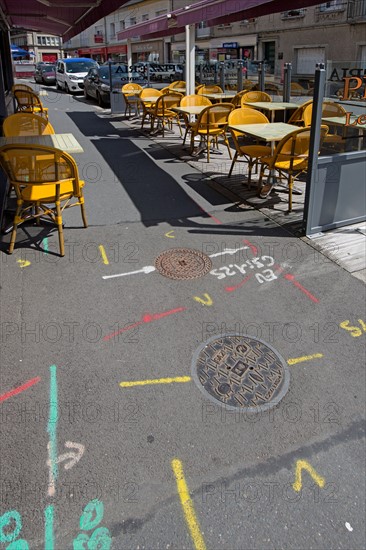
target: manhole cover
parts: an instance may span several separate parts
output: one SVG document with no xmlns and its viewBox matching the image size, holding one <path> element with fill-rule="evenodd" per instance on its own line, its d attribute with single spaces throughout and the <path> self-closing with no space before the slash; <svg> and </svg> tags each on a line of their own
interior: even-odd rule
<svg viewBox="0 0 366 550">
<path fill-rule="evenodd" d="M 205 396 L 230 408 L 235 409 L 239 408 L 252 412 L 265 410 L 278 404 L 287 392 L 289 385 L 289 370 L 285 361 L 271 346 L 261 340 L 249 336 L 233 334 L 229 334 L 221 336 L 215 336 L 199 347 L 194 356 L 192 364 L 192 375 L 198 386 Z"/>
<path fill-rule="evenodd" d="M 174 249 L 170 249 L 160 254 L 155 261 L 155 268 L 164 276 L 173 279 L 179 280 L 192 279 L 204 276 L 212 269 L 212 263 L 209 257 L 197 250 L 184 248 L 176 248 Z"/>
</svg>

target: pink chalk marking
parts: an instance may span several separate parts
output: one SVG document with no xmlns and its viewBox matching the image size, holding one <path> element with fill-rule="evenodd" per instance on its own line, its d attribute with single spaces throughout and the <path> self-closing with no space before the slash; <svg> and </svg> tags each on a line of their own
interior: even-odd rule
<svg viewBox="0 0 366 550">
<path fill-rule="evenodd" d="M 243 239 L 243 243 L 247 245 L 250 249 L 253 255 L 253 256 L 257 256 L 258 252 L 257 246 L 256 248 L 249 240 L 245 239 Z"/>
<path fill-rule="evenodd" d="M 234 286 L 229 286 L 225 287 L 225 291 L 230 292 L 232 292 L 238 289 L 242 286 L 251 278 L 252 274 L 251 274 L 246 277 L 238 284 Z"/>
<path fill-rule="evenodd" d="M 142 324 L 143 322 L 144 321 L 140 321 L 123 328 L 122 328 L 115 332 L 107 335 L 103 337 L 103 341 L 107 341 L 116 336 L 124 332 L 132 329 Z"/>
<path fill-rule="evenodd" d="M 20 386 L 1 395 L 0 396 L 0 402 L 7 400 L 7 399 L 16 395 L 24 391 L 30 387 L 38 383 L 41 379 L 40 377 L 36 377 L 26 382 L 26 383 Z"/>
<path fill-rule="evenodd" d="M 310 300 L 311 300 L 315 303 L 319 303 L 319 299 L 318 299 L 313 295 L 306 289 L 295 279 L 294 275 L 290 274 L 285 274 L 284 277 L 287 280 L 291 282 L 298 288 L 306 295 L 308 296 Z"/>
<path fill-rule="evenodd" d="M 184 306 L 179 308 L 173 309 L 165 312 L 154 314 L 147 314 L 143 315 L 142 320 L 127 326 L 113 333 L 107 335 L 103 337 L 103 341 L 107 341 L 116 336 L 124 332 L 132 329 L 142 324 L 151 322 L 182 311 L 185 311 L 186 309 Z"/>
<path fill-rule="evenodd" d="M 216 222 L 214 223 L 221 225 L 222 223 L 219 219 L 212 215 L 208 212 L 194 200 L 192 199 L 191 199 L 197 206 L 198 208 L 208 216 Z"/>
</svg>

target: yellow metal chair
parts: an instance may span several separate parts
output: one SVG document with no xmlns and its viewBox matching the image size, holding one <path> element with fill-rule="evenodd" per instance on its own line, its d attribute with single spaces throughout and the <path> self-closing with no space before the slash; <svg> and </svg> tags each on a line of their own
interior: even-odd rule
<svg viewBox="0 0 366 550">
<path fill-rule="evenodd" d="M 226 133 L 228 122 L 228 117 L 234 106 L 230 103 L 218 103 L 206 107 L 199 115 L 196 123 L 191 126 L 191 145 L 190 152 L 193 153 L 194 149 L 194 137 L 199 136 L 206 141 L 207 149 L 207 163 L 210 159 L 210 146 L 212 139 L 217 143 L 218 137 L 222 136 L 229 153 L 230 159 L 232 158 L 229 142 L 227 138 Z"/>
<path fill-rule="evenodd" d="M 185 88 L 186 86 L 186 81 L 173 81 L 169 86 L 170 90 L 174 91 L 175 88 Z"/>
<path fill-rule="evenodd" d="M 29 136 L 38 135 L 55 134 L 54 129 L 47 119 L 41 116 L 30 113 L 22 112 L 18 112 L 7 117 L 3 123 L 3 132 L 5 137 L 16 136 Z"/>
<path fill-rule="evenodd" d="M 221 87 L 217 85 L 203 85 L 201 88 L 200 86 L 196 93 L 199 95 L 203 95 L 217 93 L 223 93 L 223 91 Z"/>
<path fill-rule="evenodd" d="M 271 96 L 265 92 L 252 90 L 247 92 L 242 96 L 241 101 L 241 105 L 242 105 L 248 102 L 271 102 L 272 100 Z"/>
<path fill-rule="evenodd" d="M 19 112 L 29 112 L 34 114 L 38 114 L 47 118 L 48 118 L 48 108 L 44 107 L 42 103 L 37 94 L 32 91 L 15 89 L 13 94 L 17 104 L 16 111 Z"/>
<path fill-rule="evenodd" d="M 139 104 L 139 99 L 138 97 L 143 87 L 136 83 L 128 83 L 122 86 L 122 94 L 126 105 L 125 110 L 124 116 L 126 116 L 128 110 L 130 117 L 131 115 L 131 110 L 133 106 L 138 112 Z"/>
<path fill-rule="evenodd" d="M 183 96 L 182 94 L 169 92 L 168 94 L 163 94 L 157 98 L 156 103 L 152 107 L 147 110 L 150 115 L 151 123 L 151 131 L 153 131 L 155 121 L 161 125 L 163 137 L 164 137 L 165 126 L 168 124 L 171 128 L 173 120 L 175 120 L 179 127 L 181 137 L 182 135 L 182 131 L 179 119 L 179 115 L 177 112 L 173 111 L 173 107 L 178 107 Z"/>
<path fill-rule="evenodd" d="M 279 179 L 286 179 L 288 184 L 289 197 L 288 202 L 288 211 L 292 212 L 292 198 L 293 184 L 294 180 L 307 171 L 309 152 L 311 127 L 304 127 L 290 133 L 281 140 L 276 147 L 273 154 L 259 159 L 261 166 L 259 182 L 259 187 L 261 187 L 265 171 L 268 170 L 269 178 L 273 178 L 273 172 L 277 173 Z M 273 185 L 267 178 L 267 184 L 263 186 L 260 195 L 263 199 L 268 195 Z M 319 151 L 328 131 L 328 126 L 322 125 L 320 134 L 320 142 Z"/>
<path fill-rule="evenodd" d="M 234 130 L 230 128 L 230 130 L 235 147 L 235 154 L 228 175 L 230 177 L 236 162 L 244 162 L 248 164 L 248 187 L 251 188 L 251 181 L 252 169 L 261 157 L 271 155 L 271 147 L 269 146 L 253 144 L 253 145 L 241 144 L 239 140 L 243 137 L 243 133 Z M 229 126 L 233 125 L 269 123 L 268 118 L 263 113 L 251 108 L 247 107 L 245 108 L 235 109 L 230 113 L 228 121 Z M 243 156 L 243 160 L 239 159 Z"/>
<path fill-rule="evenodd" d="M 212 105 L 211 101 L 207 97 L 196 94 L 190 94 L 192 95 L 184 96 L 181 100 L 180 105 L 181 107 L 192 106 L 207 106 Z M 184 121 L 185 127 L 185 133 L 183 141 L 183 145 L 185 145 L 186 138 L 188 134 L 191 130 L 191 127 L 196 123 L 191 123 L 187 114 L 183 114 Z"/>
<path fill-rule="evenodd" d="M 346 117 L 346 111 L 343 106 L 337 103 L 329 101 L 324 101 L 322 105 L 322 117 Z M 325 138 L 324 143 L 339 150 L 344 149 L 345 141 L 342 136 L 336 133 L 330 133 L 329 131 Z M 312 100 L 304 109 L 303 117 L 305 126 L 311 126 L 313 102 Z"/>
<path fill-rule="evenodd" d="M 149 110 L 155 103 L 155 101 L 144 101 L 144 98 L 150 97 L 153 98 L 157 98 L 163 95 L 161 91 L 154 88 L 143 88 L 140 95 L 140 104 L 142 108 L 142 116 L 141 129 L 143 129 L 144 123 L 146 119 L 147 116 L 150 116 Z"/>
<path fill-rule="evenodd" d="M 20 145 L 6 145 L 0 148 L 0 163 L 16 193 L 17 199 L 17 207 L 13 223 L 13 228 L 9 248 L 9 253 L 13 253 L 18 225 L 31 219 L 36 219 L 38 223 L 41 217 L 48 216 L 58 228 L 60 255 L 65 256 L 64 245 L 62 213 L 67 208 L 74 206 L 80 206 L 83 223 L 87 228 L 87 222 L 84 207 L 84 199 L 82 189 L 85 181 L 79 180 L 78 169 L 74 159 L 66 153 L 58 149 L 41 146 L 18 144 Z"/>
</svg>

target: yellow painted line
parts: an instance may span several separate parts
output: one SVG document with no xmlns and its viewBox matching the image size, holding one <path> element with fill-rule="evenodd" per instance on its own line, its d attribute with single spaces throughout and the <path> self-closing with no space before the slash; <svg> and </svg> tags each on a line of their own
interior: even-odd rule
<svg viewBox="0 0 366 550">
<path fill-rule="evenodd" d="M 27 267 L 27 266 L 31 265 L 31 262 L 27 260 L 19 259 L 18 258 L 17 263 L 19 263 L 21 268 Z"/>
<path fill-rule="evenodd" d="M 301 362 L 308 361 L 319 358 L 323 358 L 323 354 L 319 353 L 317 354 L 316 354 L 294 358 L 289 359 L 287 362 L 289 365 L 293 365 Z"/>
<path fill-rule="evenodd" d="M 187 376 L 182 376 L 184 377 L 168 378 L 154 379 L 138 381 L 122 382 L 120 384 L 121 387 L 129 387 L 149 385 L 160 384 L 166 384 L 178 382 L 179 383 L 187 382 L 191 381 L 191 377 Z"/>
<path fill-rule="evenodd" d="M 108 259 L 103 245 L 99 245 L 99 250 L 102 257 L 103 262 L 105 265 L 109 265 L 109 261 Z"/>
<path fill-rule="evenodd" d="M 307 461 L 303 460 L 299 460 L 296 462 L 295 477 L 295 481 L 293 484 L 293 489 L 298 493 L 302 488 L 302 470 L 306 470 L 319 487 L 323 488 L 325 484 L 325 479 L 318 475 L 318 474 L 315 470 Z"/>
<path fill-rule="evenodd" d="M 176 237 L 171 234 L 174 233 L 174 230 L 168 232 L 164 235 L 168 238 L 174 238 Z"/>
<path fill-rule="evenodd" d="M 206 546 L 202 536 L 199 524 L 196 515 L 192 499 L 191 499 L 184 476 L 183 467 L 181 461 L 177 459 L 173 459 L 171 464 L 176 480 L 177 488 L 185 518 L 187 524 L 196 550 L 205 550 Z"/>
</svg>

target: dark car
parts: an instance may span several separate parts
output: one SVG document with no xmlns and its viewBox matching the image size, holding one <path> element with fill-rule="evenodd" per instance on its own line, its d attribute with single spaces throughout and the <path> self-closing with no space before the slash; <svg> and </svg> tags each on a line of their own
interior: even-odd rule
<svg viewBox="0 0 366 550">
<path fill-rule="evenodd" d="M 35 68 L 34 78 L 35 82 L 48 85 L 52 85 L 56 84 L 56 69 L 55 65 L 49 64 L 42 64 Z"/>
<path fill-rule="evenodd" d="M 110 72 L 109 65 L 104 65 L 98 68 L 91 68 L 84 79 L 84 96 L 87 98 L 91 97 L 97 100 L 100 106 L 109 105 L 110 103 Z M 135 82 L 143 86 L 146 84 L 146 80 L 141 73 L 135 72 L 128 73 L 127 64 L 111 64 L 112 80 L 112 89 L 120 92 L 123 85 L 129 82 Z"/>
</svg>

